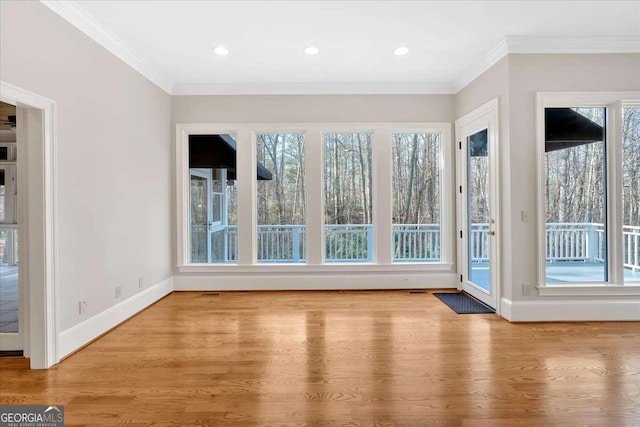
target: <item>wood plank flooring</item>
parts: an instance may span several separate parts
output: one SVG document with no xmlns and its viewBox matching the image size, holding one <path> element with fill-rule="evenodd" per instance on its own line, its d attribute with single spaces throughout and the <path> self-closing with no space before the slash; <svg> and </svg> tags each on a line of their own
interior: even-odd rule
<svg viewBox="0 0 640 427">
<path fill-rule="evenodd" d="M 640 322 L 511 324 L 492 314 L 457 315 L 430 294 L 410 294 L 406 291 L 336 292 L 288 292 L 222 293 L 218 296 L 205 296 L 201 293 L 174 293 L 48 371 L 30 371 L 24 359 L 0 359 L 0 404 L 65 404 L 66 425 L 199 426 L 558 426 L 640 426 Z"/>
</svg>

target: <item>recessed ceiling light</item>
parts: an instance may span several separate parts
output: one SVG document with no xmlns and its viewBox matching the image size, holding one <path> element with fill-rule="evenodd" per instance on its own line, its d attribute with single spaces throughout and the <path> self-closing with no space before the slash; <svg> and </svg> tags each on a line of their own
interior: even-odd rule
<svg viewBox="0 0 640 427">
<path fill-rule="evenodd" d="M 394 54 L 399 56 L 406 55 L 409 51 L 410 50 L 406 47 L 399 47 L 394 50 Z"/>
<path fill-rule="evenodd" d="M 319 49 L 317 47 L 311 46 L 309 47 L 308 47 L 303 51 L 308 55 L 315 55 L 319 53 Z"/>
<path fill-rule="evenodd" d="M 226 48 L 222 46 L 217 46 L 219 47 L 214 48 L 214 53 L 216 53 L 218 55 L 223 55 L 221 56 L 227 55 L 229 54 L 229 50 Z"/>
</svg>

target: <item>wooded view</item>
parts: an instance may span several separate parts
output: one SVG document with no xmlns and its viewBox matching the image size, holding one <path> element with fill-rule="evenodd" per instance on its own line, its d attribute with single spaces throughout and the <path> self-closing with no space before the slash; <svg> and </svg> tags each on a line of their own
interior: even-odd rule
<svg viewBox="0 0 640 427">
<path fill-rule="evenodd" d="M 605 189 L 606 183 L 605 142 L 593 142 L 546 153 L 546 218 L 548 223 L 594 223 L 603 224 L 605 216 Z M 640 144 L 640 107 L 623 108 L 623 225 L 640 225 Z M 599 125 L 605 127 L 605 108 L 576 108 L 575 110 Z"/>
<path fill-rule="evenodd" d="M 623 108 L 623 208 L 623 224 L 633 226 L 640 226 L 640 107 Z"/>
<path fill-rule="evenodd" d="M 392 135 L 393 185 L 393 224 L 440 224 L 440 180 L 439 171 L 440 133 L 398 133 Z"/>
<path fill-rule="evenodd" d="M 257 181 L 257 224 L 262 225 L 299 225 L 305 223 L 305 195 L 304 134 L 295 133 L 287 134 L 258 134 L 257 139 L 257 161 L 267 168 L 272 174 L 272 181 Z"/>
</svg>

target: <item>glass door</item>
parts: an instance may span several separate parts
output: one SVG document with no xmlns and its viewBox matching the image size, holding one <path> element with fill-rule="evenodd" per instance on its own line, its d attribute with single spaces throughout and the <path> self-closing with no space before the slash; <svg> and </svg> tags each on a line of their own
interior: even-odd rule
<svg viewBox="0 0 640 427">
<path fill-rule="evenodd" d="M 492 109 L 483 114 L 474 114 L 472 119 L 463 118 L 456 122 L 456 130 L 458 137 L 458 173 L 459 195 L 458 202 L 459 254 L 458 258 L 461 283 L 461 289 L 492 308 L 497 308 L 498 298 L 498 250 L 496 237 L 498 208 L 497 197 L 497 169 L 495 117 L 497 113 Z"/>
<path fill-rule="evenodd" d="M 190 246 L 192 263 L 206 263 L 211 262 L 211 240 L 209 237 L 209 231 L 212 223 L 211 218 L 211 174 L 210 170 L 204 170 L 190 169 L 190 216 L 191 238 Z"/>
</svg>

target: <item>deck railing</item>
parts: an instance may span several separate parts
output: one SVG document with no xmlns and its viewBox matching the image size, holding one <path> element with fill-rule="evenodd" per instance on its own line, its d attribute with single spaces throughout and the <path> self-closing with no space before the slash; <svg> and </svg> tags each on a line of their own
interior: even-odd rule
<svg viewBox="0 0 640 427">
<path fill-rule="evenodd" d="M 567 261 L 574 261 L 597 262 L 603 260 L 605 248 L 604 241 L 604 228 L 602 224 L 592 223 L 547 223 L 545 239 L 546 245 L 546 259 L 548 262 Z"/>
<path fill-rule="evenodd" d="M 633 271 L 640 271 L 640 226 L 624 226 L 623 229 L 624 264 L 625 268 L 629 268 Z"/>
<path fill-rule="evenodd" d="M 326 224 L 325 229 L 325 262 L 364 262 L 371 261 L 373 252 L 373 226 L 369 224 Z M 305 262 L 306 234 L 304 225 L 259 225 L 257 234 L 258 262 Z M 440 260 L 440 226 L 436 224 L 406 224 L 393 226 L 393 249 L 394 261 L 415 262 L 431 262 Z M 228 226 L 211 233 L 212 261 L 237 262 L 237 226 Z"/>
<path fill-rule="evenodd" d="M 591 223 L 548 223 L 546 230 L 546 261 L 551 262 L 603 262 L 605 255 L 605 230 L 603 224 Z M 305 262 L 306 236 L 304 225 L 259 225 L 257 235 L 258 261 L 262 263 Z M 350 224 L 345 225 L 327 224 L 325 228 L 325 261 L 330 262 L 364 262 L 372 260 L 373 248 L 373 226 L 369 224 L 360 225 Z M 440 260 L 440 226 L 436 224 L 394 224 L 392 241 L 393 245 L 393 261 L 398 262 L 432 262 Z M 237 226 L 229 226 L 210 232 L 212 261 L 225 262 L 233 262 L 237 260 Z M 623 226 L 624 266 L 635 271 L 640 271 L 640 226 Z M 472 224 L 471 233 L 470 255 L 472 262 L 487 262 L 489 258 L 489 224 Z"/>
</svg>

